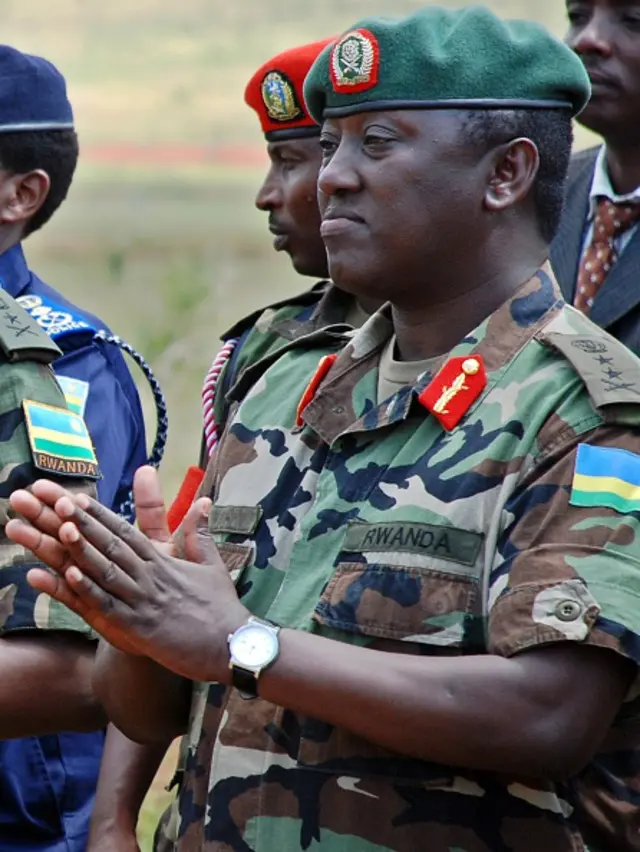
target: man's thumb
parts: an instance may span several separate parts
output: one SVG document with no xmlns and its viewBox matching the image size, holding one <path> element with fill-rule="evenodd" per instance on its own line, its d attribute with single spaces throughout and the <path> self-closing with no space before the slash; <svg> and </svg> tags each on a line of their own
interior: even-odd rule
<svg viewBox="0 0 640 852">
<path fill-rule="evenodd" d="M 208 528 L 208 518 L 212 503 L 209 498 L 204 497 L 196 500 L 190 508 L 182 524 L 182 530 L 184 538 L 184 550 L 185 558 L 189 561 L 204 564 L 215 562 L 217 550 L 212 536 Z"/>
<path fill-rule="evenodd" d="M 133 489 L 138 528 L 151 540 L 160 543 L 170 542 L 170 533 L 167 523 L 167 516 L 157 471 L 149 466 L 143 466 L 136 471 L 133 484 Z"/>
</svg>

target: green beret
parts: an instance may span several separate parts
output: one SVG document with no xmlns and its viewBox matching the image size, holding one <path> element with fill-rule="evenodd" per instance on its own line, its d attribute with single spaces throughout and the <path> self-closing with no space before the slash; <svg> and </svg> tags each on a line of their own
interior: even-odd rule
<svg viewBox="0 0 640 852">
<path fill-rule="evenodd" d="M 445 108 L 476 109 L 567 108 L 574 116 L 585 106 L 590 96 L 589 79 L 581 61 L 571 50 L 539 24 L 522 20 L 503 21 L 483 6 L 473 6 L 453 11 L 436 6 L 427 6 L 401 19 L 373 17 L 362 20 L 321 53 L 309 71 L 304 84 L 304 97 L 309 111 L 318 124 L 325 118 L 378 110 Z"/>
</svg>

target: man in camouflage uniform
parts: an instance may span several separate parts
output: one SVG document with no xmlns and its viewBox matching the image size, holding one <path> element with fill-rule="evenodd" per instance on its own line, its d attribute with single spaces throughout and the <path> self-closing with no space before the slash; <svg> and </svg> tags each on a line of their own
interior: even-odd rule
<svg viewBox="0 0 640 852">
<path fill-rule="evenodd" d="M 294 268 L 300 275 L 323 279 L 328 277 L 326 251 L 319 233 L 320 221 L 316 195 L 317 174 L 321 161 L 321 152 L 318 142 L 320 127 L 306 109 L 302 93 L 303 81 L 314 60 L 333 39 L 326 39 L 291 48 L 269 59 L 252 76 L 245 89 L 245 102 L 257 113 L 267 146 L 270 168 L 256 196 L 256 207 L 268 215 L 275 251 L 288 253 Z M 222 432 L 228 411 L 225 395 L 247 367 L 285 346 L 293 340 L 331 324 L 344 323 L 354 328 L 360 327 L 370 313 L 379 306 L 378 301 L 364 297 L 360 300 L 334 286 L 326 280 L 321 280 L 309 290 L 257 311 L 241 320 L 221 337 L 224 342 L 222 362 L 216 358 L 211 369 L 222 370 L 217 393 L 208 395 L 206 384 L 203 396 L 206 434 L 201 462 L 204 469 L 215 444 L 212 428 Z"/>
<path fill-rule="evenodd" d="M 288 253 L 295 269 L 300 275 L 327 279 L 327 262 L 325 248 L 319 233 L 320 219 L 316 194 L 317 175 L 321 160 L 319 141 L 320 128 L 304 107 L 302 87 L 305 76 L 316 57 L 332 39 L 323 40 L 291 48 L 271 58 L 257 69 L 246 86 L 245 101 L 257 114 L 267 147 L 271 166 L 256 196 L 256 206 L 268 215 L 275 250 Z M 353 327 L 360 326 L 367 316 L 354 297 L 322 280 L 311 289 L 255 312 L 240 321 L 222 336 L 224 345 L 212 363 L 203 394 L 205 428 L 199 470 L 191 468 L 182 489 L 169 514 L 171 524 L 176 525 L 188 507 L 226 420 L 228 409 L 226 394 L 247 367 L 299 337 L 330 324 L 345 323 Z M 108 852 L 116 847 L 120 852 L 136 852 L 138 848 L 135 829 L 139 811 L 149 786 L 166 750 L 163 744 L 145 747 L 128 741 L 119 731 L 109 728 L 94 809 L 88 852 Z M 182 774 L 179 769 L 175 777 L 177 783 Z"/>
<path fill-rule="evenodd" d="M 251 388 L 233 410 L 209 470 L 210 494 L 191 509 L 207 520 L 209 535 L 195 536 L 188 525 L 171 548 L 160 549 L 101 506 L 43 481 L 11 502 L 33 525 L 13 520 L 7 534 L 36 551 L 59 575 L 31 572 L 30 583 L 66 602 L 122 650 L 101 647 L 95 684 L 117 723 L 132 736 L 150 739 L 188 729 L 190 751 L 180 801 L 179 852 L 312 849 L 452 852 L 574 852 L 587 848 L 573 817 L 579 800 L 596 801 L 604 783 L 595 772 L 576 794 L 576 780 L 638 727 L 640 475 L 640 361 L 562 300 L 546 258 L 560 212 L 571 139 L 571 118 L 588 100 L 589 83 L 578 59 L 538 25 L 502 21 L 478 6 L 453 12 L 430 6 L 402 20 L 366 18 L 320 55 L 305 83 L 306 103 L 323 125 L 324 158 L 319 184 L 331 275 L 345 289 L 392 300 L 357 332 L 321 330 L 250 370 Z M 450 251 L 465 222 L 464 251 Z"/>
<path fill-rule="evenodd" d="M 106 725 L 106 715 L 90 687 L 96 639 L 84 621 L 44 594 L 37 594 L 26 582 L 27 571 L 38 563 L 32 553 L 8 540 L 4 531 L 10 512 L 9 499 L 14 490 L 28 488 L 35 479 L 56 469 L 58 480 L 73 490 L 94 492 L 92 481 L 100 477 L 95 453 L 82 415 L 68 411 L 64 396 L 49 366 L 62 353 L 55 343 L 10 295 L 0 292 L 0 618 L 0 739 L 13 743 L 23 738 L 41 737 L 39 776 L 43 779 L 36 802 L 34 790 L 23 789 L 23 772 L 30 768 L 0 761 L 0 848 L 65 852 L 86 837 L 87 816 L 81 808 L 82 800 L 73 782 L 83 765 L 60 765 L 59 756 L 69 742 L 84 742 L 85 754 L 77 760 L 90 760 L 97 747 L 94 733 Z M 69 774 L 63 797 L 57 797 L 58 787 L 49 785 L 45 761 Z M 23 810 L 16 812 L 8 803 L 20 802 Z"/>
</svg>

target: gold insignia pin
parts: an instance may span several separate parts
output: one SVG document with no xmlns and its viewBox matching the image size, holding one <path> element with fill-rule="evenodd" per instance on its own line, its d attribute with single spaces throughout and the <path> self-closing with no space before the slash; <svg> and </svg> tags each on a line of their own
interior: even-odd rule
<svg viewBox="0 0 640 852">
<path fill-rule="evenodd" d="M 445 385 L 439 398 L 436 402 L 433 407 L 434 412 L 445 414 L 449 413 L 446 407 L 453 398 L 463 390 L 469 390 L 466 381 L 467 376 L 472 376 L 477 374 L 480 369 L 480 363 L 474 358 L 469 358 L 464 360 L 461 366 L 462 371 L 454 380 L 450 386 Z"/>
<path fill-rule="evenodd" d="M 470 358 L 465 360 L 462 364 L 462 370 L 464 374 L 469 375 L 474 375 L 478 373 L 480 369 L 480 365 L 478 361 L 474 358 Z"/>
<path fill-rule="evenodd" d="M 487 382 L 485 369 L 481 356 L 463 358 L 458 356 L 450 359 L 418 397 L 421 404 L 435 415 L 445 428 L 449 430 L 455 427 L 485 387 Z"/>
</svg>

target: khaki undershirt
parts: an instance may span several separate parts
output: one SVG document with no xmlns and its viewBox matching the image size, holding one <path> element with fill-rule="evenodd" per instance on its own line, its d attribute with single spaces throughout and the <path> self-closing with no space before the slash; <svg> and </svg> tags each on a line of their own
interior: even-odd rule
<svg viewBox="0 0 640 852">
<path fill-rule="evenodd" d="M 396 338 L 394 334 L 386 345 L 381 355 L 379 365 L 377 393 L 378 404 L 399 391 L 402 387 L 414 385 L 418 376 L 431 369 L 441 358 L 441 355 L 418 361 L 398 361 L 394 359 L 396 343 Z"/>
</svg>

